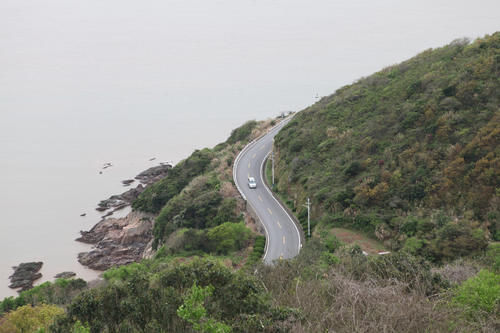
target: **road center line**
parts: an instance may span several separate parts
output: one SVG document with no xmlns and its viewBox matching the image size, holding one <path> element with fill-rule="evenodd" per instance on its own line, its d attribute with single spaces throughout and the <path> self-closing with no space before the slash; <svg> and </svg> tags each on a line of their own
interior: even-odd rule
<svg viewBox="0 0 500 333">
<path fill-rule="evenodd" d="M 281 225 L 278 220 L 277 223 L 280 229 L 283 227 Z"/>
<path fill-rule="evenodd" d="M 259 194 L 258 198 L 262 203 L 263 200 Z"/>
<path fill-rule="evenodd" d="M 254 153 L 252 157 L 254 159 L 256 157 L 256 153 Z"/>
<path fill-rule="evenodd" d="M 283 237 L 283 244 L 287 243 L 286 242 L 286 239 L 284 235 Z"/>
<path fill-rule="evenodd" d="M 268 212 L 272 215 L 272 212 L 270 208 L 268 208 Z"/>
<path fill-rule="evenodd" d="M 250 169 L 251 165 L 250 161 L 248 164 L 248 168 Z"/>
</svg>

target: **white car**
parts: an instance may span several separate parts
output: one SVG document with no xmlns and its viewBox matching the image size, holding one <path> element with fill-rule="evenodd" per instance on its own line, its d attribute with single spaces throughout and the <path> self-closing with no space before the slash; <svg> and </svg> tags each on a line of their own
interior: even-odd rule
<svg viewBox="0 0 500 333">
<path fill-rule="evenodd" d="M 258 186 L 257 185 L 255 179 L 252 177 L 248 177 L 248 184 L 249 188 L 254 189 Z"/>
</svg>

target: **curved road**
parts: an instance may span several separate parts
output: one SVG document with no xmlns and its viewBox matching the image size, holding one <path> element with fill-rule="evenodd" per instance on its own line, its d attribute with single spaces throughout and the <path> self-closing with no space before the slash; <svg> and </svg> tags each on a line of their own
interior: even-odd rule
<svg viewBox="0 0 500 333">
<path fill-rule="evenodd" d="M 285 210 L 273 196 L 270 191 L 265 185 L 262 172 L 264 161 L 271 151 L 274 137 L 279 131 L 290 119 L 290 118 L 284 120 L 268 132 L 265 136 L 247 145 L 238 156 L 235 161 L 233 172 L 233 178 L 243 198 L 247 200 L 247 204 L 251 205 L 264 226 L 266 233 L 266 248 L 263 260 L 268 264 L 277 259 L 285 259 L 294 257 L 299 253 L 301 246 L 301 240 L 298 228 Z M 255 177 L 257 184 L 257 188 L 251 190 L 248 185 L 248 176 Z"/>
</svg>

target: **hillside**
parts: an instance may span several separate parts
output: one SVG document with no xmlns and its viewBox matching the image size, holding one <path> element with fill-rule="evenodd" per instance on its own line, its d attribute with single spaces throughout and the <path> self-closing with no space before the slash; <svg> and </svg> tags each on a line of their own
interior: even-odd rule
<svg viewBox="0 0 500 333">
<path fill-rule="evenodd" d="M 313 201 L 312 220 L 322 226 L 342 226 L 367 232 L 381 240 L 389 248 L 395 250 L 403 248 L 436 261 L 466 255 L 485 248 L 488 240 L 500 240 L 500 32 L 470 43 L 466 40 L 457 40 L 442 48 L 426 51 L 409 60 L 381 71 L 342 88 L 301 112 L 276 137 L 278 191 L 287 197 L 298 215 L 304 217 L 305 211 L 302 205 L 309 196 Z"/>
</svg>

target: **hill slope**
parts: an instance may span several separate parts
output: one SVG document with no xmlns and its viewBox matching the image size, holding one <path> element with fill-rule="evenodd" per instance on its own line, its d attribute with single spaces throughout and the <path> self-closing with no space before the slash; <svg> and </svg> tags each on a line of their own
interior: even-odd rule
<svg viewBox="0 0 500 333">
<path fill-rule="evenodd" d="M 305 215 L 302 206 L 308 196 L 313 200 L 313 221 L 332 226 L 341 225 L 370 232 L 394 249 L 403 247 L 436 260 L 463 255 L 486 246 L 486 239 L 500 239 L 500 32 L 468 44 L 467 40 L 458 40 L 442 48 L 426 51 L 409 60 L 381 71 L 342 88 L 297 115 L 276 138 L 278 191 L 288 195 L 299 215 Z"/>
</svg>

